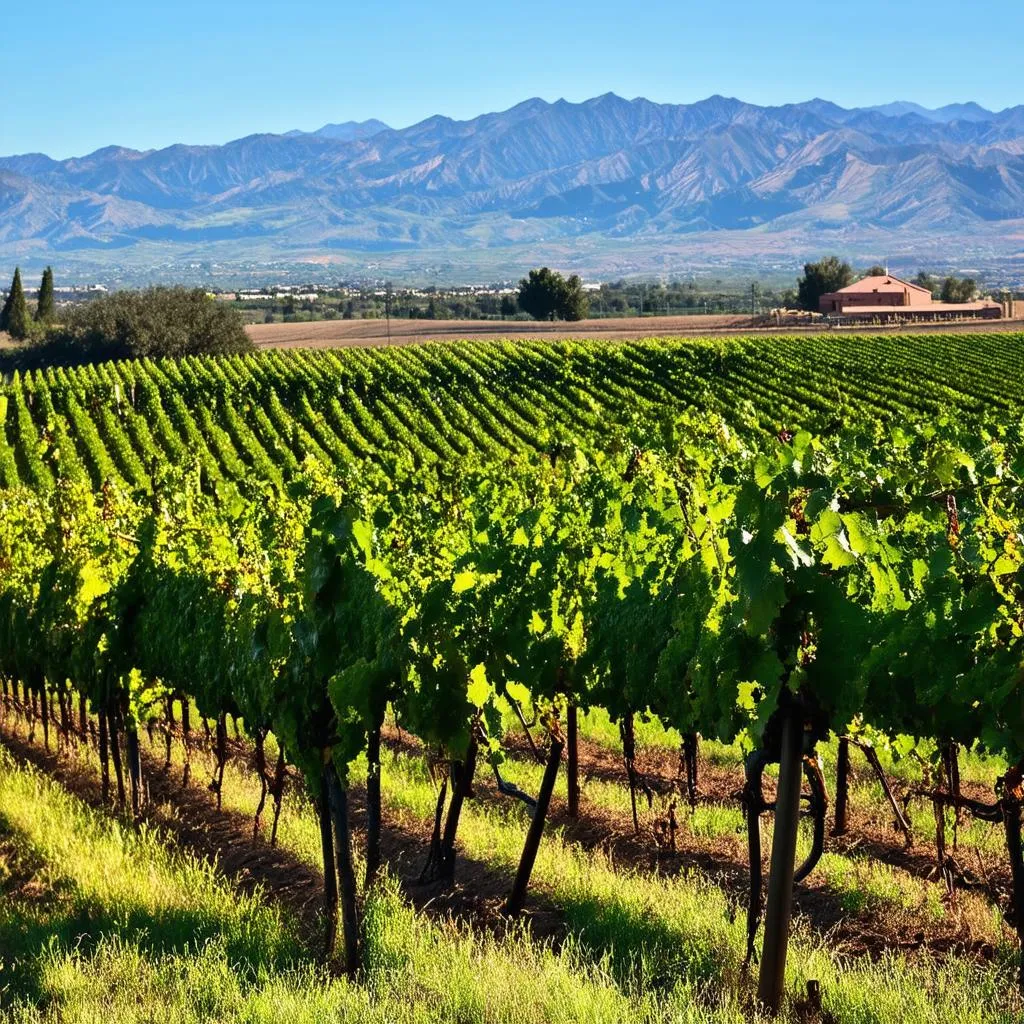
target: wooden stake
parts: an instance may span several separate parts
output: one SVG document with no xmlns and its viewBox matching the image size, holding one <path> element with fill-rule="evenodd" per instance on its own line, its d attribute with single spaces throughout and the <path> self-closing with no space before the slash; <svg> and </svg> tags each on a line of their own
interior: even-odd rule
<svg viewBox="0 0 1024 1024">
<path fill-rule="evenodd" d="M 527 835 L 511 894 L 505 908 L 507 913 L 513 916 L 519 915 L 524 906 L 528 886 L 539 848 L 551 798 L 556 781 L 558 769 L 565 743 L 560 737 L 553 737 L 545 770 L 533 815 Z"/>
<path fill-rule="evenodd" d="M 777 1013 L 781 1005 L 785 984 L 785 971 L 792 906 L 793 881 L 800 812 L 800 797 L 802 774 L 803 724 L 800 708 L 793 705 L 785 710 L 782 731 L 780 773 L 777 791 L 770 873 L 758 991 L 758 999 L 771 1014 Z"/>
</svg>

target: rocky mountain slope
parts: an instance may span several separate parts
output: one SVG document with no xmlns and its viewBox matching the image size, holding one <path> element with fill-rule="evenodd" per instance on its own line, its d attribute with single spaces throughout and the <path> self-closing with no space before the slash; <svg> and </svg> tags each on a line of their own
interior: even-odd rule
<svg viewBox="0 0 1024 1024">
<path fill-rule="evenodd" d="M 822 232 L 871 233 L 882 245 L 888 237 L 964 236 L 1018 248 L 1024 214 L 1024 105 L 993 113 L 969 102 L 931 111 L 903 101 L 872 109 L 847 110 L 821 99 L 782 107 L 762 107 L 719 96 L 683 106 L 606 95 L 578 104 L 531 99 L 508 110 L 458 122 L 439 115 L 398 131 L 376 121 L 325 126 L 317 132 L 249 136 L 220 146 L 177 145 L 148 153 L 112 146 L 76 159 L 57 161 L 40 154 L 0 157 L 0 252 L 41 258 L 58 253 L 118 250 L 123 261 L 146 243 L 171 243 L 193 253 L 216 243 L 220 252 L 257 246 L 263 254 L 307 254 L 323 251 L 453 250 L 547 244 L 575 239 L 630 243 L 716 232 L 793 235 L 808 239 Z"/>
</svg>

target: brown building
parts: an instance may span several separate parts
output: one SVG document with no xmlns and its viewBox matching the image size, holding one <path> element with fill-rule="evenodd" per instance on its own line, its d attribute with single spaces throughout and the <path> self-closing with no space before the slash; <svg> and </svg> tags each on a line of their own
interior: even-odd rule
<svg viewBox="0 0 1024 1024">
<path fill-rule="evenodd" d="M 1004 312 L 1000 304 L 987 300 L 965 303 L 943 303 L 934 301 L 930 292 L 924 288 L 891 275 L 880 275 L 867 277 L 835 292 L 822 295 L 819 301 L 819 312 L 827 315 L 882 320 L 911 319 L 1000 318 Z"/>
</svg>

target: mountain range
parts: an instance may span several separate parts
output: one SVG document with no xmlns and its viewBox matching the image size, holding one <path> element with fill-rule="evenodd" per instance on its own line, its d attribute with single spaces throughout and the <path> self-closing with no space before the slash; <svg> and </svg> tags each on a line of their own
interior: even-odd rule
<svg viewBox="0 0 1024 1024">
<path fill-rule="evenodd" d="M 82 157 L 57 161 L 41 154 L 0 157 L 0 255 L 32 263 L 64 258 L 133 265 L 180 259 L 343 261 L 398 254 L 409 264 L 481 252 L 539 261 L 552 252 L 578 264 L 611 260 L 620 271 L 666 252 L 801 255 L 842 246 L 883 254 L 963 243 L 964 250 L 1014 258 L 1024 253 L 1024 104 L 993 113 L 971 102 L 931 110 L 906 102 L 849 110 L 822 99 L 768 108 L 720 96 L 681 106 L 608 94 L 580 103 L 534 99 L 462 122 L 438 115 L 401 130 L 376 121 L 329 124 L 314 132 L 251 135 L 219 146 L 178 145 L 144 152 L 112 145 Z"/>
</svg>

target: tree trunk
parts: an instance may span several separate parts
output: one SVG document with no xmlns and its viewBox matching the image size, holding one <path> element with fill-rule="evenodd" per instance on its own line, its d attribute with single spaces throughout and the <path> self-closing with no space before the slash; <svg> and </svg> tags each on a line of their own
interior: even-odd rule
<svg viewBox="0 0 1024 1024">
<path fill-rule="evenodd" d="M 515 879 L 512 891 L 506 906 L 506 912 L 514 917 L 520 913 L 525 903 L 528 886 L 539 848 L 551 798 L 565 742 L 553 736 L 545 770 Z"/>
<path fill-rule="evenodd" d="M 334 763 L 329 761 L 326 769 L 329 787 L 329 801 L 334 827 L 334 836 L 341 909 L 342 930 L 345 953 L 345 966 L 348 973 L 353 976 L 359 969 L 359 927 L 356 898 L 356 882 L 352 857 L 347 788 L 342 788 Z"/>
<path fill-rule="evenodd" d="M 578 745 L 578 708 L 574 700 L 570 699 L 567 710 L 567 810 L 568 816 L 574 819 L 579 818 L 580 785 L 579 780 Z"/>
<path fill-rule="evenodd" d="M 88 720 L 87 701 L 85 695 L 80 693 L 78 702 L 79 720 L 79 729 L 83 742 L 88 741 Z"/>
</svg>

